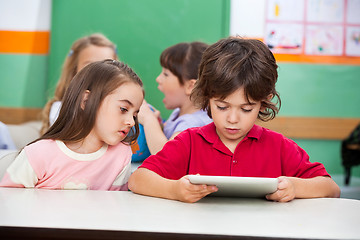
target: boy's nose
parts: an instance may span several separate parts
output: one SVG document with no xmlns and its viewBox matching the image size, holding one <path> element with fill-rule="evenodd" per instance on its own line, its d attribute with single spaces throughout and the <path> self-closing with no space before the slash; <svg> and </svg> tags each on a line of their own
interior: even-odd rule
<svg viewBox="0 0 360 240">
<path fill-rule="evenodd" d="M 229 115 L 228 113 L 227 121 L 230 123 L 237 123 L 239 120 L 239 115 L 238 111 L 234 110 L 230 110 Z"/>
</svg>

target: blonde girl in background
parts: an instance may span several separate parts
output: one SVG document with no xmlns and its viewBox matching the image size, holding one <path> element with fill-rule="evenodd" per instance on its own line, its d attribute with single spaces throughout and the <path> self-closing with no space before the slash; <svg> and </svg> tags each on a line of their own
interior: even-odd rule
<svg viewBox="0 0 360 240">
<path fill-rule="evenodd" d="M 8 168 L 5 175 L 0 183 L 1 187 L 16 187 L 58 189 L 120 190 L 127 190 L 127 182 L 131 172 L 131 157 L 132 153 L 130 145 L 138 136 L 139 130 L 137 115 L 144 98 L 144 94 L 142 81 L 131 68 L 124 64 L 115 60 L 106 60 L 89 64 L 78 73 L 70 83 L 62 100 L 62 104 L 58 118 L 45 134 L 24 148 Z"/>
<path fill-rule="evenodd" d="M 100 33 L 95 33 L 76 40 L 73 44 L 64 62 L 61 75 L 55 90 L 54 97 L 47 102 L 42 112 L 42 126 L 40 131 L 41 135 L 44 134 L 55 121 L 57 119 L 63 98 L 65 92 L 74 76 L 85 66 L 90 63 L 107 59 L 112 59 L 116 60 L 118 59 L 116 47 L 107 37 Z"/>
</svg>

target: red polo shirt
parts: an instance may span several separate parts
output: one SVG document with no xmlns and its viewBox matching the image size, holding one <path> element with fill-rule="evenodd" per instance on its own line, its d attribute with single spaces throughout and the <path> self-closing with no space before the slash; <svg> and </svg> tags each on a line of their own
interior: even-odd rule
<svg viewBox="0 0 360 240">
<path fill-rule="evenodd" d="M 247 135 L 238 145 L 233 153 L 223 144 L 216 132 L 214 122 L 202 127 L 188 129 L 177 135 L 175 139 L 166 143 L 162 150 L 155 155 L 148 157 L 140 167 L 146 168 L 155 172 L 165 178 L 177 180 L 185 175 L 192 174 L 224 176 L 263 177 L 271 177 L 288 176 L 304 178 L 311 178 L 317 176 L 329 176 L 324 167 L 321 163 L 310 163 L 308 154 L 293 141 L 280 134 L 259 126 L 254 125 Z"/>
</svg>

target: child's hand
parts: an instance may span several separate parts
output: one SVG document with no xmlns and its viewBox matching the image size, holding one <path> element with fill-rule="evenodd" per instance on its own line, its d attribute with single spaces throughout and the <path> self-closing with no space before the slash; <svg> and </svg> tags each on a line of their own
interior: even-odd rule
<svg viewBox="0 0 360 240">
<path fill-rule="evenodd" d="M 281 202 L 287 202 L 293 200 L 295 197 L 295 188 L 293 184 L 289 178 L 282 176 L 278 178 L 279 183 L 278 181 L 277 191 L 276 191 L 273 193 L 266 196 L 267 199 L 270 200 Z"/>
<path fill-rule="evenodd" d="M 140 124 L 144 124 L 144 123 L 146 120 L 145 119 L 150 117 L 151 118 L 159 119 L 160 117 L 160 112 L 153 108 L 152 110 L 148 103 L 144 100 L 140 108 L 140 110 L 138 114 L 138 119 Z"/>
<path fill-rule="evenodd" d="M 192 184 L 189 180 L 187 176 L 183 177 L 177 181 L 175 190 L 177 197 L 177 199 L 184 202 L 193 203 L 198 201 L 207 195 L 214 192 L 218 191 L 218 188 L 215 186 Z"/>
</svg>

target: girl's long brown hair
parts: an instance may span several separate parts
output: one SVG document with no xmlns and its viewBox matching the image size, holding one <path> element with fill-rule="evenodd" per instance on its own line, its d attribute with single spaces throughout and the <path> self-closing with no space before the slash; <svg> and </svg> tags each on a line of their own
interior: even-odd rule
<svg viewBox="0 0 360 240">
<path fill-rule="evenodd" d="M 33 143 L 42 139 L 49 139 L 60 140 L 66 142 L 72 142 L 81 141 L 90 133 L 94 126 L 98 110 L 104 98 L 124 83 L 129 82 L 136 83 L 143 88 L 143 83 L 134 71 L 124 63 L 111 59 L 92 63 L 85 67 L 74 77 L 65 93 L 59 115 L 54 124 L 38 139 L 31 143 Z M 135 116 L 135 128 L 132 128 L 127 137 L 121 142 L 130 143 L 136 140 L 139 134 L 139 126 L 137 118 Z M 87 90 L 90 92 L 86 103 L 84 109 L 81 106 L 83 95 Z"/>
<path fill-rule="evenodd" d="M 50 125 L 49 120 L 49 115 L 51 107 L 54 102 L 63 100 L 64 94 L 74 76 L 76 75 L 79 55 L 81 51 L 91 45 L 102 47 L 107 47 L 111 48 L 114 52 L 114 59 L 118 59 L 116 51 L 116 47 L 114 43 L 113 43 L 101 33 L 95 33 L 88 36 L 83 37 L 75 41 L 72 46 L 64 62 L 61 75 L 56 87 L 54 97 L 49 100 L 46 104 L 41 113 L 42 125 L 40 132 L 41 135 L 45 133 L 49 128 Z"/>
</svg>

